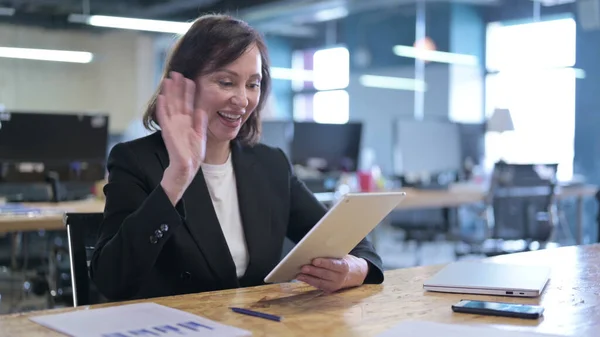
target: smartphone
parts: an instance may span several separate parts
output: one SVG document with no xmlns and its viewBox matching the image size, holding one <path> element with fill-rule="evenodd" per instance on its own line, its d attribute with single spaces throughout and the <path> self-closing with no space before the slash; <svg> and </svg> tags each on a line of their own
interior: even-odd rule
<svg viewBox="0 0 600 337">
<path fill-rule="evenodd" d="M 529 319 L 538 319 L 543 315 L 544 308 L 540 306 L 511 303 L 494 302 L 490 302 L 470 300 L 462 300 L 456 304 L 452 305 L 453 312 L 464 313 L 509 317 Z"/>
</svg>

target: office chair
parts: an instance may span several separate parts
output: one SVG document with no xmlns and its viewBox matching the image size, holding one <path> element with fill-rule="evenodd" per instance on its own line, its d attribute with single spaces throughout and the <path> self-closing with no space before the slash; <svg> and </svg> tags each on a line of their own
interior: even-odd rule
<svg viewBox="0 0 600 337">
<path fill-rule="evenodd" d="M 419 266 L 426 262 L 424 259 L 424 249 L 426 245 L 441 241 L 445 241 L 452 238 L 453 209 L 445 208 L 443 209 L 420 209 L 410 210 L 392 211 L 387 218 L 392 228 L 401 230 L 403 233 L 402 237 L 404 242 L 407 246 L 415 249 L 413 266 Z M 401 266 L 392 266 L 396 268 Z"/>
<path fill-rule="evenodd" d="M 533 165 L 515 165 L 503 163 L 498 163 L 494 169 L 490 188 L 480 213 L 484 223 L 486 232 L 482 242 L 475 243 L 471 242 L 474 246 L 479 245 L 479 252 L 488 255 L 495 255 L 528 250 L 531 243 L 537 242 L 544 246 L 549 243 L 555 232 L 556 228 L 559 224 L 557 206 L 555 198 L 556 186 L 555 176 L 544 178 L 536 177 Z M 503 248 L 502 244 L 507 241 L 520 241 L 525 243 L 520 247 L 516 246 L 509 249 Z M 483 248 L 484 243 L 492 244 L 491 250 Z"/>
<path fill-rule="evenodd" d="M 68 236 L 69 253 L 71 288 L 73 303 L 74 307 L 104 302 L 105 300 L 98 292 L 95 288 L 89 276 L 89 264 L 96 240 L 98 231 L 103 218 L 103 213 L 66 213 L 64 217 L 64 223 L 66 227 Z"/>
</svg>

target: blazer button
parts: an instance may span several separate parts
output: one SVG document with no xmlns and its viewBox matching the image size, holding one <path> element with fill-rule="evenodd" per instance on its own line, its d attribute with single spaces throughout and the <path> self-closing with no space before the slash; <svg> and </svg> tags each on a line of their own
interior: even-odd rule
<svg viewBox="0 0 600 337">
<path fill-rule="evenodd" d="M 160 231 L 165 232 L 169 230 L 169 226 L 166 224 L 162 224 L 160 227 Z"/>
<path fill-rule="evenodd" d="M 186 271 L 187 272 L 183 272 L 180 274 L 180 278 L 184 280 L 188 280 L 191 279 L 191 273 Z"/>
<path fill-rule="evenodd" d="M 150 243 L 155 244 L 158 242 L 158 238 L 154 235 L 151 235 L 150 238 Z"/>
<path fill-rule="evenodd" d="M 155 237 L 159 239 L 163 237 L 163 232 L 159 230 L 156 230 L 154 234 Z"/>
</svg>

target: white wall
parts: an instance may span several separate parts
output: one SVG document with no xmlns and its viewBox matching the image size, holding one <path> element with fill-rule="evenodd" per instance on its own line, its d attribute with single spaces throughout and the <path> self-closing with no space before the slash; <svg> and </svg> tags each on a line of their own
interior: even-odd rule
<svg viewBox="0 0 600 337">
<path fill-rule="evenodd" d="M 154 39 L 151 35 L 130 31 L 115 30 L 98 32 L 66 30 L 54 30 L 8 25 L 0 25 L 0 46 L 85 51 L 94 53 L 94 60 L 88 64 L 81 64 L 0 58 L 0 104 L 4 104 L 7 110 L 28 110 L 56 112 L 104 112 L 110 114 L 111 124 L 111 132 L 120 133 L 124 131 L 133 119 L 138 118 L 155 88 L 156 57 Z"/>
</svg>

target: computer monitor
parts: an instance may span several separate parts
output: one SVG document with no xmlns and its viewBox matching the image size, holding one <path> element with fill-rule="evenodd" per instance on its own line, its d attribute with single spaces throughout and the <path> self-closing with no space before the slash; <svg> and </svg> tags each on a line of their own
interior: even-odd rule
<svg viewBox="0 0 600 337">
<path fill-rule="evenodd" d="M 62 181 L 77 180 L 100 180 L 104 178 L 105 167 L 108 138 L 109 116 L 102 114 L 76 114 L 21 112 L 0 112 L 0 163 L 6 169 L 2 177 L 6 182 L 7 176 L 19 180 L 18 175 L 29 170 L 40 171 L 34 168 L 39 164 L 43 165 L 45 172 L 51 171 L 58 172 Z M 21 178 L 26 180 L 31 178 Z"/>
<path fill-rule="evenodd" d="M 459 129 L 458 125 L 449 121 L 425 120 L 421 121 L 415 120 L 399 119 L 395 125 L 395 140 L 393 158 L 394 156 L 394 171 L 396 175 L 401 176 L 408 174 L 419 174 L 423 173 L 432 174 L 436 174 L 453 171 L 454 172 L 460 171 L 462 167 L 461 156 L 461 149 Z"/>
<path fill-rule="evenodd" d="M 0 114 L 0 157 L 3 162 L 32 162 L 57 163 L 83 161 L 104 161 L 106 157 L 106 151 L 108 139 L 108 124 L 109 120 L 107 115 L 63 114 L 23 112 L 5 112 Z"/>
<path fill-rule="evenodd" d="M 292 140 L 293 134 L 293 121 L 262 121 L 262 129 L 260 142 L 266 145 L 277 147 L 282 149 L 286 155 L 290 156 L 290 148 Z"/>
<path fill-rule="evenodd" d="M 294 122 L 294 131 L 291 148 L 291 160 L 294 165 L 313 166 L 311 163 L 318 162 L 323 164 L 318 167 L 325 172 L 352 172 L 357 171 L 363 124 L 359 122 L 351 122 L 343 124 L 328 124 L 312 122 Z"/>
</svg>

